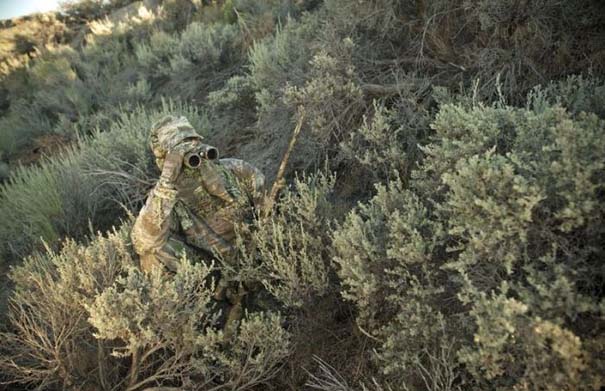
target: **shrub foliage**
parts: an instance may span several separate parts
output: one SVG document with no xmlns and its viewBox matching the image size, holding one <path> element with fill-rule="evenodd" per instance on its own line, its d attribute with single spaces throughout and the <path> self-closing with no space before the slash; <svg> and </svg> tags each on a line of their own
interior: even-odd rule
<svg viewBox="0 0 605 391">
<path fill-rule="evenodd" d="M 236 255 L 224 263 L 223 271 L 229 280 L 261 283 L 267 291 L 286 307 L 299 307 L 311 304 L 310 301 L 331 291 L 330 264 L 326 261 L 329 257 L 329 239 L 325 232 L 334 214 L 334 207 L 329 201 L 336 178 L 319 173 L 302 178 L 296 178 L 292 187 L 285 190 L 272 213 L 268 216 L 262 216 L 251 224 L 241 226 L 237 241 L 238 250 Z"/>
<path fill-rule="evenodd" d="M 350 213 L 334 234 L 335 258 L 344 287 L 343 296 L 355 302 L 359 310 L 357 322 L 381 342 L 377 357 L 384 361 L 383 371 L 397 387 L 428 375 L 438 377 L 441 369 L 433 361 L 453 346 L 457 354 L 448 363 L 456 369 L 457 382 L 468 382 L 484 388 L 545 389 L 591 389 L 602 383 L 603 360 L 595 351 L 602 343 L 602 291 L 598 287 L 603 277 L 600 265 L 603 254 L 603 164 L 605 123 L 594 114 L 579 113 L 575 118 L 560 106 L 548 107 L 539 112 L 507 107 L 444 105 L 433 122 L 434 140 L 422 149 L 427 156 L 406 189 L 399 180 L 378 188 L 376 196 Z"/>
<path fill-rule="evenodd" d="M 16 287 L 10 303 L 10 319 L 15 331 L 1 334 L 3 353 L 0 365 L 4 373 L 11 375 L 11 382 L 27 383 L 43 388 L 51 387 L 136 390 L 158 384 L 183 385 L 196 390 L 220 389 L 243 390 L 265 382 L 273 377 L 282 360 L 289 354 L 289 334 L 282 329 L 280 315 L 268 313 L 249 314 L 243 319 L 236 335 L 227 338 L 217 327 L 218 313 L 212 300 L 214 281 L 210 278 L 211 266 L 183 259 L 175 275 L 171 279 L 161 274 L 144 275 L 137 267 L 128 238 L 131 225 L 127 225 L 105 236 L 97 235 L 87 247 L 69 240 L 61 251 L 31 257 L 11 274 Z"/>
</svg>

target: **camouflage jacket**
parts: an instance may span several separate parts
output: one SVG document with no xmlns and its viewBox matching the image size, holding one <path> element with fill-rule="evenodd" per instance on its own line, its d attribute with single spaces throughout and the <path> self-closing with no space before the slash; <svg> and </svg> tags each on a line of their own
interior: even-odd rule
<svg viewBox="0 0 605 391">
<path fill-rule="evenodd" d="M 150 193 L 135 222 L 132 233 L 132 239 L 135 250 L 139 255 L 142 269 L 148 271 L 157 264 L 174 271 L 180 255 L 188 246 L 221 255 L 228 255 L 234 251 L 232 245 L 235 238 L 235 224 L 251 217 L 253 207 L 259 204 L 263 196 L 264 176 L 260 171 L 247 162 L 236 159 L 221 159 L 217 162 L 205 161 L 200 169 L 184 169 L 174 183 L 166 183 L 162 180 L 158 181 Z"/>
</svg>

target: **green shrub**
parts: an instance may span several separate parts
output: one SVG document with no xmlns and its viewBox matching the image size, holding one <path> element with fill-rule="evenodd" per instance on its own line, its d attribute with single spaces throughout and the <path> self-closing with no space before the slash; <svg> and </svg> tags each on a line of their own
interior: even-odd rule
<svg viewBox="0 0 605 391">
<path fill-rule="evenodd" d="M 9 178 L 9 168 L 8 164 L 0 160 L 0 183 L 4 182 L 5 181 Z"/>
<path fill-rule="evenodd" d="M 452 350 L 449 345 L 456 335 L 449 335 L 457 321 L 447 318 L 449 311 L 443 297 L 451 295 L 444 283 L 447 279 L 440 269 L 444 262 L 437 256 L 442 250 L 445 232 L 441 223 L 432 218 L 429 208 L 417 196 L 403 188 L 402 181 L 391 182 L 388 187 L 379 186 L 375 197 L 366 204 L 362 204 L 348 215 L 345 221 L 334 233 L 333 243 L 336 254 L 334 259 L 343 285 L 341 292 L 344 298 L 355 302 L 358 311 L 357 322 L 359 328 L 381 342 L 378 357 L 381 369 L 399 389 L 415 376 L 424 376 L 422 365 L 429 367 L 431 358 L 440 357 L 444 350 Z M 455 362 L 447 370 L 454 371 Z"/>
<path fill-rule="evenodd" d="M 342 140 L 347 132 L 359 122 L 358 116 L 363 112 L 363 96 L 362 91 L 355 79 L 355 71 L 351 64 L 350 59 L 345 53 L 342 59 L 335 57 L 324 51 L 320 51 L 312 57 L 307 74 L 309 78 L 302 87 L 292 86 L 285 89 L 285 102 L 293 108 L 302 107 L 308 116 L 307 122 L 310 128 L 315 149 L 321 151 Z M 353 51 L 353 41 L 347 40 L 342 43 L 349 51 Z"/>
<path fill-rule="evenodd" d="M 595 113 L 601 118 L 605 118 L 605 82 L 602 78 L 590 77 L 584 77 L 580 75 L 572 75 L 563 80 L 551 83 L 545 86 L 536 86 L 528 96 L 528 106 L 537 111 L 543 111 L 548 107 L 557 104 L 563 106 L 570 112 L 576 114 L 583 112 Z"/>
<path fill-rule="evenodd" d="M 334 207 L 329 200 L 335 183 L 335 177 L 319 173 L 308 177 L 297 178 L 292 186 L 283 193 L 268 218 L 262 216 L 251 225 L 241 226 L 237 240 L 238 253 L 235 257 L 224 261 L 223 272 L 227 279 L 234 281 L 262 283 L 265 289 L 287 307 L 299 307 L 312 303 L 313 298 L 324 295 L 332 289 L 331 266 L 325 261 L 328 257 L 329 241 L 326 229 L 334 215 Z"/>
<path fill-rule="evenodd" d="M 234 336 L 226 337 L 216 328 L 218 314 L 211 299 L 214 285 L 209 276 L 212 266 L 183 259 L 175 275 L 171 277 L 157 273 L 145 276 L 137 267 L 128 239 L 130 227 L 127 223 L 121 229 L 106 236 L 97 235 L 87 247 L 68 240 L 60 253 L 49 252 L 31 257 L 12 272 L 15 290 L 10 302 L 10 323 L 13 331 L 0 334 L 2 345 L 1 367 L 9 382 L 23 383 L 42 388 L 104 388 L 136 390 L 155 385 L 187 386 L 199 390 L 220 389 L 243 390 L 252 388 L 275 376 L 282 360 L 289 354 L 289 335 L 282 329 L 280 315 L 259 313 L 247 315 Z"/>
<path fill-rule="evenodd" d="M 50 133 L 60 118 L 73 118 L 78 110 L 83 109 L 85 114 L 88 110 L 82 103 L 81 91 L 78 78 L 71 67 L 71 62 L 77 54 L 73 50 L 63 47 L 45 58 L 38 59 L 26 74 L 21 91 L 14 91 L 14 93 L 20 92 L 19 98 L 12 102 L 7 113 L 0 120 L 0 133 L 2 137 L 1 149 L 7 156 L 26 145 L 30 144 L 33 138 L 40 135 Z"/>
<path fill-rule="evenodd" d="M 458 298 L 473 307 L 471 314 L 476 321 L 475 344 L 461 350 L 461 359 L 473 369 L 475 377 L 494 386 L 503 386 L 510 383 L 519 387 L 561 389 L 589 389 L 603 381 L 599 374 L 603 364 L 592 348 L 602 338 L 582 331 L 582 324 L 599 324 L 599 290 L 595 288 L 603 277 L 596 264 L 604 252 L 599 240 L 604 213 L 601 195 L 605 185 L 602 179 L 603 163 L 598 157 L 605 153 L 605 145 L 602 141 L 605 123 L 593 114 L 582 113 L 575 119 L 562 109 L 554 107 L 539 113 L 518 111 L 514 124 L 512 151 L 504 155 L 494 155 L 490 152 L 460 159 L 451 171 L 442 175 L 442 179 L 449 189 L 442 208 L 449 221 L 448 231 L 456 245 L 457 257 L 449 261 L 446 268 L 458 271 L 462 284 Z M 493 319 L 501 303 L 510 303 L 520 311 L 511 313 L 511 320 Z M 504 331 L 490 330 L 499 342 L 495 344 L 485 335 L 489 326 L 482 327 L 483 322 L 512 323 Z"/>
<path fill-rule="evenodd" d="M 312 14 L 304 15 L 299 20 L 291 20 L 272 37 L 268 37 L 254 45 L 250 52 L 250 72 L 248 76 L 256 99 L 258 121 L 256 125 L 259 139 L 271 139 L 282 151 L 287 142 L 294 116 L 302 107 L 306 114 L 306 122 L 297 147 L 297 154 L 291 163 L 293 168 L 305 169 L 313 165 L 317 166 L 328 157 L 333 167 L 338 167 L 345 155 L 340 154 L 339 144 L 349 140 L 353 131 L 363 125 L 364 116 L 370 118 L 374 116 L 372 101 L 376 99 L 383 101 L 389 100 L 388 106 L 415 107 L 418 99 L 427 95 L 427 80 L 403 73 L 398 73 L 392 77 L 383 77 L 387 72 L 376 71 L 376 67 L 368 67 L 367 56 L 381 56 L 383 47 L 374 40 L 372 49 L 366 43 L 363 28 L 353 23 L 363 24 L 361 16 L 351 17 L 354 7 L 350 3 L 341 10 L 331 2 L 326 2 L 323 8 Z M 415 125 L 422 116 L 422 109 L 408 122 Z M 278 156 L 267 156 L 268 159 L 278 159 Z M 384 8 L 379 11 L 389 13 Z M 378 11 L 370 13 L 375 16 Z"/>
<path fill-rule="evenodd" d="M 270 154 L 262 158 L 274 161 L 280 161 L 279 151 L 284 150 L 288 142 L 289 135 L 293 127 L 294 117 L 297 107 L 288 106 L 284 101 L 284 93 L 288 87 L 302 85 L 306 79 L 305 75 L 312 53 L 308 44 L 314 39 L 319 21 L 315 15 L 310 15 L 300 22 L 290 21 L 283 27 L 277 30 L 273 36 L 269 36 L 255 44 L 249 51 L 249 82 L 255 99 L 256 115 L 257 120 L 255 125 L 256 137 L 259 141 L 271 140 L 275 148 L 258 149 L 264 154 Z M 309 150 L 292 155 L 291 168 L 303 168 L 309 165 Z M 300 137 L 298 149 L 305 145 L 304 130 Z M 310 156 L 315 157 L 315 153 Z"/>
<path fill-rule="evenodd" d="M 79 23 L 93 21 L 106 16 L 116 9 L 129 6 L 131 4 L 137 2 L 132 0 L 63 0 L 59 2 L 62 12 L 70 18 Z"/>
<path fill-rule="evenodd" d="M 256 121 L 256 103 L 254 95 L 254 91 L 250 83 L 250 79 L 244 76 L 234 76 L 227 80 L 225 84 L 222 88 L 209 93 L 207 103 L 210 126 L 209 132 L 216 141 L 225 140 L 230 143 L 234 140 L 242 139 L 246 134 L 250 132 L 247 128 L 251 127 Z"/>
<path fill-rule="evenodd" d="M 61 2 L 61 10 L 68 15 L 73 18 L 84 20 L 84 21 L 97 19 L 105 15 L 109 11 L 105 0 L 67 0 Z"/>
<path fill-rule="evenodd" d="M 149 102 L 151 98 L 132 88 L 143 87 L 136 75 L 136 67 L 134 55 L 130 52 L 129 31 L 116 31 L 106 37 L 98 36 L 89 38 L 89 43 L 81 52 L 68 47 L 60 47 L 46 50 L 25 73 L 23 82 L 19 89 L 11 92 L 20 97 L 12 102 L 8 112 L 0 120 L 1 150 L 10 156 L 31 145 L 36 137 L 54 132 L 62 133 L 74 139 L 76 133 L 89 134 L 97 127 L 108 127 L 109 120 L 118 118 L 120 109 L 126 110 L 134 109 L 138 103 Z"/>
<path fill-rule="evenodd" d="M 602 290 L 598 287 L 604 276 L 599 265 L 605 251 L 602 244 L 604 210 L 602 197 L 604 189 L 605 122 L 592 113 L 571 114 L 557 106 L 543 106 L 538 111 L 492 106 L 443 104 L 432 125 L 435 133 L 430 144 L 422 148 L 426 155 L 406 187 L 400 180 L 379 188 L 375 197 L 352 212 L 334 234 L 335 259 L 343 286 L 342 295 L 357 304 L 357 324 L 380 343 L 377 352 L 385 383 L 398 388 L 423 384 L 428 389 L 449 389 L 463 382 L 482 388 L 511 389 L 595 389 L 604 382 L 601 375 L 604 362 L 596 352 L 602 344 Z M 426 381 L 445 376 L 450 380 L 436 388 Z"/>
<path fill-rule="evenodd" d="M 579 337 L 576 333 L 554 321 L 531 315 L 533 311 L 523 303 L 502 293 L 496 296 L 477 300 L 471 313 L 477 325 L 477 330 L 474 335 L 474 347 L 463 348 L 459 353 L 460 361 L 466 364 L 476 379 L 485 380 L 484 387 L 502 387 L 518 389 L 534 389 L 539 388 L 551 390 L 574 389 L 597 390 L 603 383 L 602 372 L 603 364 L 593 350 L 602 347 L 602 341 Z"/>
<path fill-rule="evenodd" d="M 348 137 L 340 145 L 342 155 L 349 161 L 356 162 L 364 169 L 357 177 L 357 182 L 361 187 L 363 182 L 375 183 L 385 181 L 391 178 L 407 178 L 420 160 L 421 152 L 419 147 L 427 142 L 428 125 L 430 114 L 423 110 L 417 111 L 413 109 L 413 104 L 401 102 L 391 109 L 387 109 L 384 104 L 374 101 L 373 115 L 369 118 L 364 116 L 362 125 L 357 129 L 349 133 Z"/>
<path fill-rule="evenodd" d="M 187 99 L 202 99 L 212 90 L 222 86 L 224 82 L 233 72 L 233 68 L 240 65 L 242 56 L 238 30 L 236 26 L 220 24 L 205 25 L 194 21 L 180 34 L 176 33 L 171 35 L 161 31 L 154 33 L 148 42 L 141 42 L 135 46 L 136 57 L 143 71 L 153 90 L 166 95 L 172 95 Z"/>
<path fill-rule="evenodd" d="M 11 277 L 15 287 L 10 299 L 8 319 L 14 331 L 0 334 L 2 342 L 2 355 L 0 359 L 0 366 L 9 379 L 3 379 L 45 388 L 65 388 L 92 385 L 101 386 L 103 381 L 119 379 L 115 361 L 109 355 L 112 344 L 97 343 L 93 335 L 93 328 L 87 321 L 85 306 L 93 303 L 95 296 L 111 285 L 117 276 L 134 264 L 127 245 L 128 228 L 104 236 L 100 236 L 88 247 L 79 245 L 72 240 L 66 241 L 60 253 L 50 251 L 30 257 L 21 265 L 13 269 Z"/>
<path fill-rule="evenodd" d="M 224 19 L 231 23 L 237 22 L 243 35 L 243 39 L 247 47 L 253 45 L 253 43 L 274 32 L 277 24 L 280 23 L 280 19 L 285 19 L 291 16 L 295 13 L 297 6 L 300 6 L 302 2 L 295 4 L 290 1 L 280 1 L 234 0 L 230 0 L 224 2 L 223 9 Z"/>
<path fill-rule="evenodd" d="M 480 99 L 495 100 L 500 96 L 515 103 L 524 102 L 527 93 L 536 85 L 571 74 L 583 72 L 592 66 L 599 75 L 604 71 L 600 65 L 602 57 L 598 43 L 602 38 L 603 5 L 596 1 L 584 1 L 580 3 L 526 2 L 484 0 L 472 4 L 461 0 L 421 1 L 414 3 L 385 0 L 360 3 L 350 0 L 331 0 L 325 2 L 325 8 L 330 16 L 330 26 L 335 31 L 347 31 L 359 47 L 356 67 L 362 75 L 370 75 L 384 79 L 391 75 L 401 75 L 402 70 L 411 71 L 417 70 L 423 74 L 435 76 L 434 84 L 457 88 L 460 82 L 466 85 L 479 78 L 478 92 Z M 544 56 L 548 53 L 550 61 L 544 61 Z"/>
<path fill-rule="evenodd" d="M 165 22 L 163 27 L 168 30 L 168 29 L 173 32 L 179 32 L 186 28 L 188 24 L 192 22 L 192 18 L 202 5 L 202 1 L 180 0 L 166 0 L 162 2 L 161 7 L 162 16 L 169 22 Z"/>
</svg>

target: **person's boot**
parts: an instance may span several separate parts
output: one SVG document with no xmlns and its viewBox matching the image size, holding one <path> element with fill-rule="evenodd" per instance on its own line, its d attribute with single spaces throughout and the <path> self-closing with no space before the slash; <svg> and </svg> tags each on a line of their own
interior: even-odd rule
<svg viewBox="0 0 605 391">
<path fill-rule="evenodd" d="M 226 339 L 230 339 L 236 333 L 239 323 L 242 318 L 243 310 L 243 301 L 247 292 L 240 283 L 235 290 L 228 288 L 226 290 L 226 296 L 229 301 L 232 305 L 228 310 L 224 330 L 224 334 Z"/>
<path fill-rule="evenodd" d="M 222 301 L 227 299 L 228 283 L 224 278 L 220 278 L 215 288 L 213 295 L 214 300 L 218 301 Z"/>
</svg>

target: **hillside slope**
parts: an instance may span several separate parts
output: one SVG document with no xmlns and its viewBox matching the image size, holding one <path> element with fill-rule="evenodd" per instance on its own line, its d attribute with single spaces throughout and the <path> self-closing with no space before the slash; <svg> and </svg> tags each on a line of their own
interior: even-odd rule
<svg viewBox="0 0 605 391">
<path fill-rule="evenodd" d="M 73 4 L 70 22 L 49 18 L 43 34 L 27 32 L 41 42 L 58 41 L 31 56 L 31 45 L 16 45 L 17 30 L 6 30 L 5 48 L 27 55 L 27 66 L 11 68 L 0 82 L 10 99 L 0 114 L 0 150 L 7 174 L 0 188 L 0 257 L 6 314 L 0 339 L 0 381 L 13 386 L 43 389 L 144 390 L 150 387 L 209 390 L 504 390 L 597 390 L 605 385 L 605 291 L 605 9 L 602 1 L 370 1 L 345 0 L 263 1 L 256 0 L 127 2 L 120 0 L 103 7 L 93 0 Z M 131 223 L 159 174 L 147 141 L 152 123 L 167 114 L 185 116 L 224 157 L 241 157 L 262 169 L 271 184 L 296 123 L 303 126 L 285 173 L 286 184 L 270 212 L 240 227 L 237 255 L 211 263 L 184 258 L 174 277 L 141 274 L 129 238 Z M 211 281 L 219 276 L 246 295 L 243 321 L 233 333 L 222 334 L 220 318 L 229 304 L 215 300 Z M 46 25 L 41 15 L 24 24 L 24 32 Z M 24 158 L 43 143 L 38 157 Z"/>
</svg>

